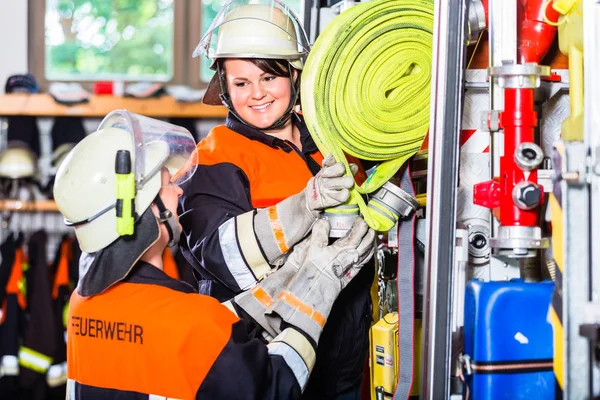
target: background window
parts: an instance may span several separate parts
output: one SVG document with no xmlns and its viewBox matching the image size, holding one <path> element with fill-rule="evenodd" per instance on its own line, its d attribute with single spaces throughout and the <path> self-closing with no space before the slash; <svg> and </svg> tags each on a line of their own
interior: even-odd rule
<svg viewBox="0 0 600 400">
<path fill-rule="evenodd" d="M 135 80 L 168 81 L 173 77 L 174 65 L 174 0 L 46 0 L 45 29 L 44 76 L 48 81 L 59 80 Z"/>
</svg>

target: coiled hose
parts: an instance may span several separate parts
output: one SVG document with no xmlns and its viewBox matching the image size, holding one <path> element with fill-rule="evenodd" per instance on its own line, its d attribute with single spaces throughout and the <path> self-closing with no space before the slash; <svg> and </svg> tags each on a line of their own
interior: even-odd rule
<svg viewBox="0 0 600 400">
<path fill-rule="evenodd" d="M 380 162 L 364 183 L 352 190 L 350 204 L 357 204 L 366 222 L 375 230 L 384 231 L 391 229 L 395 223 L 367 207 L 361 195 L 374 192 L 390 179 L 406 161 L 419 150 L 429 128 L 430 89 L 433 31 L 433 0 L 376 0 L 359 4 L 345 11 L 331 21 L 320 35 L 312 48 L 303 71 L 301 89 L 302 108 L 306 123 L 320 151 L 324 154 L 332 153 L 337 160 L 345 163 L 347 174 L 351 174 L 344 152 L 360 159 Z"/>
</svg>

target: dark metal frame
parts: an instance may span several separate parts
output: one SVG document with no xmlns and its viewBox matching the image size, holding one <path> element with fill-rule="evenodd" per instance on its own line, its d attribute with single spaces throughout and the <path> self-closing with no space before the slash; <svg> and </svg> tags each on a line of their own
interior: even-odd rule
<svg viewBox="0 0 600 400">
<path fill-rule="evenodd" d="M 422 378 L 421 399 L 448 399 L 450 395 L 451 358 L 452 338 L 451 334 L 452 308 L 452 291 L 456 241 L 456 198 L 458 181 L 459 151 L 459 141 L 463 104 L 463 78 L 466 61 L 466 26 L 468 12 L 466 0 L 435 0 L 435 7 L 431 115 L 430 123 L 427 204 L 428 233 L 425 258 L 425 281 Z"/>
</svg>

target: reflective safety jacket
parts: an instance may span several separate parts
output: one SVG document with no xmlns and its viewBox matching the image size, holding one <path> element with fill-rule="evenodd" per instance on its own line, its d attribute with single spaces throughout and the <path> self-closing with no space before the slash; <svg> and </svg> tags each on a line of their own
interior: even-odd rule
<svg viewBox="0 0 600 400">
<path fill-rule="evenodd" d="M 298 363 L 298 356 L 283 344 L 265 346 L 261 341 L 250 337 L 246 323 L 214 298 L 193 293 L 194 289 L 185 283 L 172 279 L 156 267 L 140 261 L 126 279 L 98 295 L 84 298 L 74 291 L 71 298 L 68 319 L 68 399 L 177 399 L 295 399 L 301 397 L 300 384 L 304 385 L 308 374 L 302 363 Z"/>
<path fill-rule="evenodd" d="M 182 245 L 182 252 L 205 280 L 204 293 L 212 295 L 222 301 L 232 298 L 250 283 L 255 283 L 260 277 L 251 260 L 264 256 L 257 240 L 252 233 L 254 229 L 254 220 L 249 210 L 269 207 L 303 190 L 310 178 L 318 173 L 323 159 L 304 124 L 296 121 L 301 129 L 302 152 L 290 142 L 266 134 L 243 124 L 230 115 L 225 125 L 214 127 L 207 137 L 197 145 L 199 166 L 192 178 L 182 186 L 184 193 L 181 199 L 182 210 L 180 220 L 188 239 Z M 242 214 L 249 217 L 242 220 L 233 218 Z M 229 225 L 235 225 L 235 232 L 230 233 Z"/>
<path fill-rule="evenodd" d="M 293 121 L 301 132 L 302 151 L 291 143 L 269 135 L 245 125 L 230 114 L 225 125 L 215 127 L 197 146 L 199 165 L 192 178 L 181 186 L 184 192 L 180 200 L 180 220 L 186 237 L 179 243 L 182 253 L 202 278 L 199 283 L 200 291 L 223 301 L 233 298 L 247 282 L 256 283 L 258 273 L 249 261 L 263 252 L 254 234 L 252 210 L 272 206 L 304 189 L 309 179 L 319 172 L 323 158 L 317 148 L 301 116 L 294 116 Z M 360 274 L 344 289 L 333 307 L 319 344 L 316 364 L 306 392 L 333 395 L 347 390 L 360 382 L 367 350 L 368 332 L 370 321 L 370 288 L 374 272 L 374 268 L 363 268 Z"/>
</svg>

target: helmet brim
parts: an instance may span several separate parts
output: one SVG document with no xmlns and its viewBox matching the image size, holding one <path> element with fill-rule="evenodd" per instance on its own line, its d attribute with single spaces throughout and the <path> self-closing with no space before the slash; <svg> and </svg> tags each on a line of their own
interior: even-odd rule
<svg viewBox="0 0 600 400">
<path fill-rule="evenodd" d="M 218 73 L 215 73 L 209 83 L 205 93 L 202 99 L 202 104 L 213 105 L 223 105 L 220 95 L 221 95 L 221 87 L 219 81 Z"/>
</svg>

